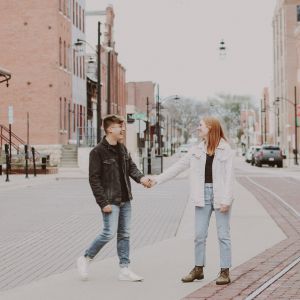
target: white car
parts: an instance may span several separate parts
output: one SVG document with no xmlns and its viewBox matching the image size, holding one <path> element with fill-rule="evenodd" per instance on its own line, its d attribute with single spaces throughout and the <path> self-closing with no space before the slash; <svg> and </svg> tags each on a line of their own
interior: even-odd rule
<svg viewBox="0 0 300 300">
<path fill-rule="evenodd" d="M 261 147 L 259 146 L 250 146 L 247 151 L 245 155 L 245 160 L 247 163 L 251 163 L 253 166 L 254 162 L 254 156 L 255 152 L 258 152 L 259 151 Z"/>
</svg>

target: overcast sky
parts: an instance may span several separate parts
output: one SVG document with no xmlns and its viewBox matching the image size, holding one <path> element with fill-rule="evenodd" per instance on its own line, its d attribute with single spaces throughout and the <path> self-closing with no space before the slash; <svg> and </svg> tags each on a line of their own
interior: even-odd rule
<svg viewBox="0 0 300 300">
<path fill-rule="evenodd" d="M 261 94 L 263 87 L 270 85 L 272 77 L 272 17 L 275 6 L 276 0 L 109 0 L 86 0 L 86 10 L 104 10 L 108 4 L 112 4 L 115 12 L 115 32 L 116 50 L 119 54 L 119 60 L 126 69 L 127 81 L 151 81 L 159 83 L 162 98 L 176 94 L 204 99 L 208 96 L 220 92 L 228 92 L 234 94 L 250 94 L 258 98 Z M 95 45 L 97 40 L 97 25 L 87 24 L 87 39 Z M 218 51 L 220 40 L 224 39 L 227 49 L 226 59 L 221 59 Z"/>
</svg>

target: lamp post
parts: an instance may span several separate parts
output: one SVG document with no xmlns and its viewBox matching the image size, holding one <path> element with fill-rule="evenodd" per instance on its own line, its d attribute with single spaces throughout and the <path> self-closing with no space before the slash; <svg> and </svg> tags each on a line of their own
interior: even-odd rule
<svg viewBox="0 0 300 300">
<path fill-rule="evenodd" d="M 160 156 L 161 154 L 161 146 L 162 148 L 161 141 L 161 136 L 160 119 L 160 115 L 161 105 L 167 101 L 172 99 L 174 100 L 178 100 L 181 98 L 177 95 L 172 95 L 165 98 L 161 100 L 160 101 L 159 94 L 159 89 L 158 87 L 158 92 L 156 110 L 156 121 L 157 121 L 156 125 L 158 141 L 158 146 L 157 155 Z"/>
<path fill-rule="evenodd" d="M 298 130 L 297 131 L 298 126 L 297 121 L 297 96 L 296 91 L 297 93 L 296 87 L 295 85 L 294 90 L 294 95 L 295 97 L 294 102 L 293 102 L 288 99 L 282 97 L 278 97 L 277 96 L 276 101 L 279 105 L 280 99 L 285 101 L 294 106 L 294 114 L 295 122 L 294 120 L 295 136 L 295 148 L 293 152 L 294 152 L 295 158 L 295 165 L 298 165 L 298 140 L 297 136 Z M 279 122 L 279 117 L 278 120 Z M 279 116 L 279 113 L 278 114 Z"/>
<path fill-rule="evenodd" d="M 151 174 L 151 155 L 150 138 L 150 127 L 149 110 L 149 97 L 147 97 L 147 128 L 146 133 L 147 131 L 147 142 L 148 140 L 147 147 L 147 174 Z"/>
<path fill-rule="evenodd" d="M 102 112 L 101 101 L 101 51 L 101 22 L 98 22 L 98 38 L 97 49 L 94 49 L 94 47 L 90 45 L 87 41 L 81 39 L 77 39 L 77 41 L 74 46 L 80 46 L 84 43 L 90 46 L 95 52 L 97 56 L 97 142 L 98 144 L 101 140 L 101 131 L 102 121 L 101 114 L 102 116 L 101 110 Z"/>
</svg>

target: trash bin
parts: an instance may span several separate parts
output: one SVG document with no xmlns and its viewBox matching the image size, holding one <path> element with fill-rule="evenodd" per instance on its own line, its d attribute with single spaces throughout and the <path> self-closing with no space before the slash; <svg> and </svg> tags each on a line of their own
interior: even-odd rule
<svg viewBox="0 0 300 300">
<path fill-rule="evenodd" d="M 42 157 L 41 160 L 41 166 L 42 170 L 46 170 L 47 162 L 47 157 Z"/>
</svg>

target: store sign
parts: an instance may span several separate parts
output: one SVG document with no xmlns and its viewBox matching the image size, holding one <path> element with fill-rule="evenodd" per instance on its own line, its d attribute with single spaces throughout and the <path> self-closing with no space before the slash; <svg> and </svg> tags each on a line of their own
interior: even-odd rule
<svg viewBox="0 0 300 300">
<path fill-rule="evenodd" d="M 8 108 L 8 122 L 9 124 L 13 124 L 13 107 L 11 104 Z"/>
</svg>

